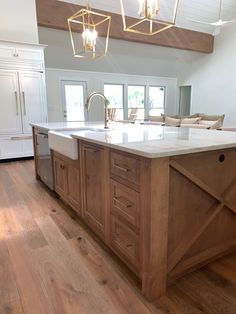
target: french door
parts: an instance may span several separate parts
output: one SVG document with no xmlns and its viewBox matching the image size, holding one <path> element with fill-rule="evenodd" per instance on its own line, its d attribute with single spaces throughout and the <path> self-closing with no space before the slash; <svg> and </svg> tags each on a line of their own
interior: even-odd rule
<svg viewBox="0 0 236 314">
<path fill-rule="evenodd" d="M 63 80 L 61 81 L 62 93 L 62 105 L 63 121 L 69 122 L 78 121 L 85 121 L 87 117 L 86 118 L 86 113 L 84 107 L 86 101 L 87 93 L 87 87 L 86 82 L 78 81 L 71 81 Z"/>
</svg>

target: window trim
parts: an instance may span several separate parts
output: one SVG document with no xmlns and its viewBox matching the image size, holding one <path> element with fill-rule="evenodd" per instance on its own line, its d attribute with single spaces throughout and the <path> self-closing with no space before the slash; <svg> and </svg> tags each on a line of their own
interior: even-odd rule
<svg viewBox="0 0 236 314">
<path fill-rule="evenodd" d="M 62 121 L 67 122 L 64 117 L 64 112 L 63 112 L 66 107 L 66 99 L 65 86 L 68 85 L 78 85 L 83 86 L 84 98 L 84 103 L 86 102 L 88 91 L 88 82 L 86 81 L 80 80 L 66 79 L 62 79 L 61 77 L 60 81 L 61 105 L 61 117 Z M 88 115 L 86 110 L 84 110 L 84 121 L 87 121 L 88 119 Z M 77 120 L 80 121 L 82 120 Z M 68 122 L 70 122 L 69 120 Z"/>
<path fill-rule="evenodd" d="M 164 96 L 163 107 L 157 107 L 154 109 L 163 109 L 165 115 L 166 107 L 166 98 L 167 90 L 167 86 L 157 85 L 148 85 L 148 95 L 149 93 L 149 89 L 150 87 L 154 87 L 163 88 L 164 90 Z M 147 118 L 148 118 L 150 110 L 150 108 L 146 108 L 148 109 L 147 112 Z M 149 99 L 149 94 L 148 96 L 147 103 Z"/>
<path fill-rule="evenodd" d="M 105 92 L 104 87 L 106 85 L 115 85 L 122 86 L 123 88 L 123 108 L 117 108 L 119 109 L 123 109 L 123 116 L 124 120 L 128 120 L 128 112 L 130 108 L 128 106 L 128 87 L 131 86 L 139 86 L 144 87 L 144 107 L 139 109 L 144 109 L 144 119 L 147 120 L 149 115 L 150 110 L 149 105 L 149 91 L 150 87 L 164 88 L 164 98 L 163 107 L 158 107 L 154 109 L 163 109 L 163 110 L 165 114 L 166 108 L 167 90 L 167 86 L 165 85 L 161 85 L 140 83 L 124 82 L 126 83 L 114 82 L 115 83 L 111 82 L 104 81 L 102 82 L 103 86 L 103 92 Z"/>
</svg>

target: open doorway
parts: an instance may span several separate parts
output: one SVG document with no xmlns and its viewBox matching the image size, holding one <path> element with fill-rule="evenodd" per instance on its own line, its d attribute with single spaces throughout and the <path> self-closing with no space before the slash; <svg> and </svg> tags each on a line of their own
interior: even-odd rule
<svg viewBox="0 0 236 314">
<path fill-rule="evenodd" d="M 179 86 L 179 112 L 178 112 L 180 116 L 190 115 L 191 105 L 191 100 L 192 86 Z"/>
</svg>

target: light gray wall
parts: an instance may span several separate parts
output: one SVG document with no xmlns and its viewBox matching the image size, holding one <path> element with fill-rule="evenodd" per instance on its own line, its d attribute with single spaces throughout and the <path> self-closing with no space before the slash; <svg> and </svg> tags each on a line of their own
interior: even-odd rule
<svg viewBox="0 0 236 314">
<path fill-rule="evenodd" d="M 62 121 L 61 80 L 77 80 L 86 81 L 88 88 L 88 94 L 95 90 L 103 92 L 103 83 L 109 83 L 132 84 L 150 84 L 162 86 L 166 86 L 166 112 L 169 114 L 177 114 L 177 82 L 176 75 L 179 70 L 180 63 L 178 58 L 182 58 L 183 52 L 172 49 L 117 40 L 110 40 L 110 44 L 108 56 L 95 61 L 83 59 L 74 58 L 72 54 L 72 49 L 69 34 L 69 32 L 39 27 L 39 34 L 40 43 L 49 45 L 45 51 L 47 93 L 49 121 Z M 103 120 L 103 114 L 102 104 L 98 102 L 98 106 L 92 106 L 89 115 L 89 120 Z"/>
<path fill-rule="evenodd" d="M 235 23 L 222 28 L 220 34 L 215 39 L 214 53 L 209 55 L 199 54 L 195 59 L 190 62 L 186 62 L 178 76 L 178 85 L 192 85 L 192 101 L 191 112 L 204 112 L 210 114 L 226 114 L 224 126 L 236 126 L 236 59 L 235 55 L 236 47 L 236 32 Z"/>
<path fill-rule="evenodd" d="M 4 40 L 34 43 L 38 44 L 38 32 L 36 15 L 35 0 L 0 0 L 0 39 Z"/>
<path fill-rule="evenodd" d="M 166 114 L 176 114 L 177 110 L 176 103 L 176 98 L 177 78 L 156 77 L 137 75 L 132 75 L 112 73 L 106 73 L 83 71 L 79 71 L 56 69 L 46 69 L 46 78 L 47 94 L 48 110 L 49 122 L 63 121 L 62 104 L 62 90 L 61 81 L 67 80 L 70 81 L 85 81 L 88 89 L 88 94 L 94 91 L 98 91 L 103 92 L 103 87 L 104 83 L 132 84 L 136 85 L 147 84 L 161 86 L 166 86 Z M 103 108 L 103 103 L 97 100 L 95 105 L 91 106 L 88 117 L 90 121 L 102 121 L 104 117 Z"/>
<path fill-rule="evenodd" d="M 109 48 L 108 55 L 104 58 L 92 61 L 90 60 L 75 58 L 73 56 L 69 33 L 68 31 L 63 31 L 47 28 L 39 27 L 39 39 L 41 44 L 47 44 L 48 46 L 45 52 L 46 67 L 51 68 L 67 69 L 87 71 L 118 73 L 152 76 L 169 77 L 176 77 L 181 65 L 181 59 L 186 52 L 179 50 L 143 44 L 111 39 L 109 41 Z"/>
</svg>

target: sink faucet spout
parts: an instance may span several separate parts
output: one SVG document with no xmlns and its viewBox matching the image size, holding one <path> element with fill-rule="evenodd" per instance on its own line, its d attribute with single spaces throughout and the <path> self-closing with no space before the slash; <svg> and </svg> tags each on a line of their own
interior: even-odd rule
<svg viewBox="0 0 236 314">
<path fill-rule="evenodd" d="M 107 98 L 106 99 L 105 95 L 99 92 L 92 92 L 88 97 L 86 103 L 85 102 L 85 107 L 88 111 L 90 109 L 91 101 L 95 96 L 97 96 L 101 97 L 104 101 L 104 127 L 105 129 L 109 129 L 108 124 L 108 108 L 109 102 Z"/>
</svg>

